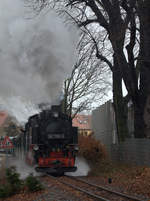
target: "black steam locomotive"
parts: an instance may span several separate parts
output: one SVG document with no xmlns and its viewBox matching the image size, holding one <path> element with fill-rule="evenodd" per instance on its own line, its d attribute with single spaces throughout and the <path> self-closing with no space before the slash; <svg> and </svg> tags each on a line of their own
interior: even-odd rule
<svg viewBox="0 0 150 201">
<path fill-rule="evenodd" d="M 36 164 L 35 171 L 42 172 L 46 172 L 51 173 L 62 174 L 65 172 L 72 172 L 76 171 L 77 167 L 75 165 L 75 159 L 78 148 L 77 144 L 78 140 L 77 128 L 72 126 L 72 118 L 67 115 L 61 112 L 61 106 L 52 106 L 50 110 L 45 110 L 40 113 L 30 117 L 25 125 L 25 129 L 19 140 L 19 144 L 23 147 L 23 151 L 25 154 L 25 159 L 28 164 L 32 165 Z"/>
</svg>

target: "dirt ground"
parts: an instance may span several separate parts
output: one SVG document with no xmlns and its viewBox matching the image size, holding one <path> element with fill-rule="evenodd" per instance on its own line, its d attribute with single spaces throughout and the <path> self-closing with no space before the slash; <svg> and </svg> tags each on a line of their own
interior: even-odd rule
<svg viewBox="0 0 150 201">
<path fill-rule="evenodd" d="M 99 166 L 94 168 L 90 174 L 89 173 L 88 179 L 94 181 L 95 183 L 102 184 L 111 188 L 115 188 L 115 189 L 125 193 L 131 194 L 140 195 L 145 197 L 150 198 L 150 167 L 142 166 L 144 167 L 139 167 L 132 165 L 118 164 L 114 164 L 107 162 L 105 162 Z"/>
<path fill-rule="evenodd" d="M 101 166 L 97 167 L 90 172 L 88 176 L 84 178 L 94 183 L 103 185 L 113 189 L 117 191 L 123 192 L 131 195 L 135 195 L 139 196 L 144 199 L 145 198 L 150 198 L 150 167 L 141 167 L 122 165 L 107 164 L 105 163 L 106 164 L 101 164 Z M 24 201 L 34 201 L 38 200 L 43 201 L 56 201 L 59 193 L 60 200 L 64 200 L 68 197 L 64 198 L 65 195 L 62 189 L 58 190 L 61 186 L 56 184 L 55 185 L 51 184 L 51 189 L 50 186 L 44 190 L 40 192 L 34 193 L 28 193 L 27 191 L 23 191 L 20 193 L 9 198 L 5 199 L 0 199 L 0 201 L 19 201 L 17 200 Z M 76 200 L 76 194 L 71 196 L 73 201 L 79 201 L 80 196 L 79 192 L 79 196 Z M 60 198 L 63 197 L 64 199 Z"/>
</svg>

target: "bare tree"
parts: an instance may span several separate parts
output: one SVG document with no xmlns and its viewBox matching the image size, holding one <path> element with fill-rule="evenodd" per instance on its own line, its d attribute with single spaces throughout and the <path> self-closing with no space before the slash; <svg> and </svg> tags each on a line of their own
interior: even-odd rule
<svg viewBox="0 0 150 201">
<path fill-rule="evenodd" d="M 118 69 L 118 65 L 116 65 L 116 61 L 113 63 L 113 58 L 117 59 L 115 58 L 113 53 L 112 46 L 109 39 L 109 35 L 105 27 L 101 26 L 100 25 L 98 18 L 97 20 L 95 14 L 86 3 L 86 1 L 82 1 L 73 3 L 73 1 L 57 1 L 57 0 L 40 2 L 37 0 L 37 4 L 34 3 L 34 8 L 36 7 L 37 12 L 39 12 L 43 7 L 48 6 L 54 7 L 59 9 L 57 10 L 60 14 L 64 14 L 70 17 L 71 20 L 75 21 L 82 30 L 84 32 L 89 36 L 90 44 L 89 50 L 93 52 L 93 57 L 100 60 L 100 62 L 103 62 L 103 65 L 108 65 L 113 73 L 113 89 L 114 105 L 116 121 L 117 129 L 118 136 L 120 141 L 124 140 L 127 135 L 128 131 L 127 126 L 127 118 L 126 103 L 123 99 L 122 90 L 122 77 L 120 74 L 120 70 L 116 70 Z M 100 8 L 100 12 L 102 12 L 106 18 L 106 21 L 109 20 L 104 10 L 104 8 Z M 65 5 L 66 5 L 67 9 L 63 8 L 61 7 Z M 69 6 L 73 4 L 73 6 Z"/>
<path fill-rule="evenodd" d="M 95 48 L 91 48 L 92 46 L 94 47 L 92 41 L 87 35 L 83 34 L 80 41 L 78 48 L 78 58 L 76 63 L 72 71 L 71 75 L 64 83 L 64 97 L 63 104 L 64 112 L 69 114 L 72 115 L 72 112 L 75 116 L 78 112 L 91 109 L 91 108 L 93 104 L 94 103 L 96 107 L 96 102 L 100 102 L 100 99 L 104 98 L 105 95 L 106 97 L 106 93 L 110 87 L 111 86 L 110 81 L 110 72 L 107 66 L 105 65 L 99 60 L 95 58 Z"/>
<path fill-rule="evenodd" d="M 50 5 L 60 4 L 59 6 L 65 5 L 67 10 L 64 9 L 66 13 L 72 17 L 80 27 L 86 27 L 90 32 L 93 27 L 99 27 L 98 31 L 104 30 L 106 32 L 114 54 L 112 55 L 113 59 L 113 68 L 111 68 L 113 74 L 115 79 L 116 79 L 118 75 L 120 80 L 123 79 L 130 98 L 132 100 L 134 108 L 134 121 L 135 137 L 142 138 L 146 136 L 145 131 L 146 125 L 144 119 L 144 113 L 145 107 L 150 91 L 150 83 L 149 85 L 150 77 L 149 55 L 150 41 L 149 35 L 150 31 L 150 22 L 149 18 L 150 4 L 149 0 L 84 0 L 52 0 L 48 1 L 40 1 L 40 7 L 49 3 L 54 3 Z M 136 37 L 138 28 L 140 36 L 139 41 L 139 49 L 138 56 L 136 59 L 134 49 L 136 47 L 137 43 Z M 103 55 L 99 54 L 99 44 L 97 40 L 95 40 L 97 45 L 96 49 L 97 51 L 96 56 L 103 59 Z M 126 35 L 128 28 L 130 31 L 130 36 L 127 45 L 126 42 Z M 137 26 L 136 21 L 137 16 L 139 21 L 140 26 Z M 136 70 L 137 64 L 139 67 L 139 77 Z"/>
<path fill-rule="evenodd" d="M 37 4 L 33 4 L 36 8 L 37 12 L 38 12 L 45 6 L 49 6 L 54 7 L 59 9 L 57 10 L 60 14 L 64 14 L 70 17 L 71 20 L 75 21 L 82 30 L 84 32 L 89 36 L 90 44 L 89 50 L 93 52 L 93 57 L 100 60 L 100 62 L 103 62 L 103 65 L 108 65 L 113 73 L 113 89 L 114 105 L 116 121 L 117 129 L 118 136 L 120 141 L 124 140 L 128 133 L 127 124 L 127 118 L 126 103 L 123 99 L 122 86 L 122 76 L 120 75 L 120 71 L 116 70 L 118 69 L 118 65 L 116 65 L 116 60 L 113 64 L 113 58 L 117 58 L 113 56 L 112 46 L 109 39 L 109 35 L 107 31 L 104 27 L 100 26 L 99 20 L 97 19 L 96 18 L 95 14 L 86 3 L 86 1 L 80 1 L 80 3 L 74 3 L 72 2 L 74 1 L 47 1 L 41 2 L 41 3 L 37 0 Z M 101 8 L 101 11 L 104 15 L 106 18 L 106 22 L 108 19 L 108 17 L 104 11 L 104 8 Z M 67 8 L 66 10 L 63 6 L 66 4 Z M 73 4 L 73 6 L 69 7 L 69 2 L 71 6 Z M 73 14 L 72 11 L 72 7 L 73 9 Z"/>
</svg>

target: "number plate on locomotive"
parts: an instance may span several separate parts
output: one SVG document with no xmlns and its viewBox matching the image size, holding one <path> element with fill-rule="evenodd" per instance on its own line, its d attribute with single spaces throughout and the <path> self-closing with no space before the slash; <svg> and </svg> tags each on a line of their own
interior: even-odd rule
<svg viewBox="0 0 150 201">
<path fill-rule="evenodd" d="M 48 139 L 64 139 L 64 134 L 60 134 L 62 133 L 58 134 L 48 134 Z"/>
</svg>

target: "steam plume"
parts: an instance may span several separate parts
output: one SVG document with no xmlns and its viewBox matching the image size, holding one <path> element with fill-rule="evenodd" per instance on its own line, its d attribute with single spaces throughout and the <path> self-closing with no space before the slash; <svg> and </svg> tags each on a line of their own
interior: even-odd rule
<svg viewBox="0 0 150 201">
<path fill-rule="evenodd" d="M 52 11 L 44 11 L 32 18 L 27 11 L 28 11 L 21 0 L 11 0 L 1 0 L 0 3 L 0 62 L 1 65 L 0 70 L 0 97 L 6 107 L 5 100 L 7 100 L 7 105 L 11 97 L 20 97 L 25 101 L 20 103 L 22 104 L 30 102 L 33 104 L 37 104 L 43 102 L 56 103 L 58 96 L 62 89 L 62 84 L 64 80 L 70 72 L 75 60 L 75 47 L 77 36 L 77 31 L 71 29 L 67 29 L 62 20 Z M 8 110 L 12 112 L 12 105 Z"/>
<path fill-rule="evenodd" d="M 90 171 L 90 168 L 87 162 L 84 158 L 78 157 L 77 156 L 75 164 L 77 167 L 77 171 L 76 172 L 72 172 L 66 173 L 66 175 L 73 176 L 87 176 L 89 171 Z"/>
</svg>

